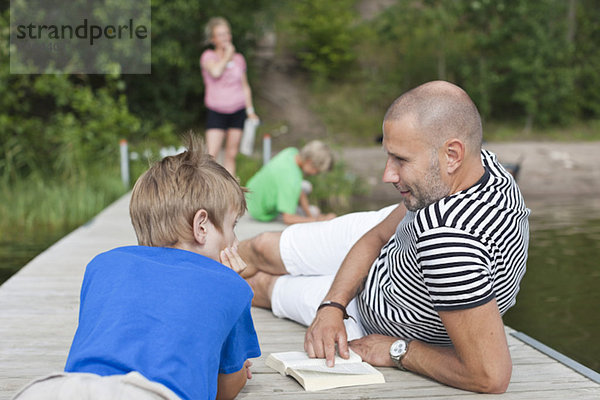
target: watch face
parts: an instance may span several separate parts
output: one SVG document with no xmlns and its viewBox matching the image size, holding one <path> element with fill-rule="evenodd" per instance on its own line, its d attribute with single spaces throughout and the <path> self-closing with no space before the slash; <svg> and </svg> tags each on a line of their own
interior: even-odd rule
<svg viewBox="0 0 600 400">
<path fill-rule="evenodd" d="M 392 345 L 390 349 L 390 355 L 398 357 L 402 355 L 406 352 L 407 346 L 407 345 L 406 341 L 402 340 L 396 340 Z"/>
</svg>

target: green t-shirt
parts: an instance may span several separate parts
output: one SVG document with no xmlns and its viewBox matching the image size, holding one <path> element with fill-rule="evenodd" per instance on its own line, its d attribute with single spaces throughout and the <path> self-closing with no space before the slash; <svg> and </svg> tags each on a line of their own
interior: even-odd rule
<svg viewBox="0 0 600 400">
<path fill-rule="evenodd" d="M 300 152 L 295 148 L 291 147 L 283 150 L 279 153 L 268 163 L 264 166 L 248 181 L 247 186 L 249 191 L 246 195 L 248 210 L 251 216 L 260 221 L 269 221 L 274 219 L 281 213 L 295 214 L 297 209 L 300 195 L 303 176 L 301 168 L 296 164 L 296 156 Z"/>
</svg>

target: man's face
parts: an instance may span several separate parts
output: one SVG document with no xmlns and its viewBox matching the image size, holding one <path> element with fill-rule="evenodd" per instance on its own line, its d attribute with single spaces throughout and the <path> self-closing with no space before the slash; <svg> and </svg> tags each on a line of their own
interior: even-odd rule
<svg viewBox="0 0 600 400">
<path fill-rule="evenodd" d="M 423 208 L 447 196 L 450 192 L 450 186 L 443 181 L 438 154 L 438 150 L 424 140 L 408 117 L 401 120 L 389 121 L 384 122 L 384 133 L 383 146 L 387 154 L 387 161 L 383 176 L 383 181 L 393 184 L 400 193 L 408 210 L 413 211 Z"/>
</svg>

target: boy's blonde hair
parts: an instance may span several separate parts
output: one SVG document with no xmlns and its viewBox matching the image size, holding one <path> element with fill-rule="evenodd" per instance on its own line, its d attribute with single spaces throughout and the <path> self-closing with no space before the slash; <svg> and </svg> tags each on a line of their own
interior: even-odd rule
<svg viewBox="0 0 600 400">
<path fill-rule="evenodd" d="M 130 205 L 130 215 L 140 246 L 172 247 L 178 243 L 188 243 L 194 240 L 193 231 L 193 220 L 197 211 L 203 209 L 207 211 L 209 219 L 218 230 L 222 231 L 224 218 L 227 212 L 232 211 L 242 216 L 246 209 L 244 191 L 235 178 L 209 155 L 204 152 L 202 143 L 191 131 L 187 136 L 187 151 L 174 156 L 169 156 L 153 164 L 137 181 L 133 189 Z"/>
<path fill-rule="evenodd" d="M 205 26 L 204 30 L 205 42 L 206 44 L 210 44 L 212 39 L 213 33 L 213 31 L 216 26 L 223 25 L 227 26 L 231 32 L 231 27 L 229 23 L 225 18 L 221 17 L 211 17 Z"/>
<path fill-rule="evenodd" d="M 300 157 L 304 160 L 310 160 L 315 168 L 320 172 L 329 171 L 333 166 L 334 157 L 332 152 L 328 145 L 321 141 L 317 140 L 313 140 L 305 145 L 300 151 Z"/>
</svg>

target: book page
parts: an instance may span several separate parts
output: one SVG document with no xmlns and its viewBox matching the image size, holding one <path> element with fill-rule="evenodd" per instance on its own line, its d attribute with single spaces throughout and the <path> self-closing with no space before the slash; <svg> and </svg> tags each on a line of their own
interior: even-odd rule
<svg viewBox="0 0 600 400">
<path fill-rule="evenodd" d="M 283 352 L 279 353 L 274 353 L 270 355 L 277 360 L 281 361 L 285 366 L 298 369 L 303 368 L 306 366 L 325 366 L 326 368 L 325 359 L 311 358 L 304 352 Z M 344 359 L 338 356 L 335 357 L 335 365 L 351 363 L 361 363 L 362 361 L 361 357 L 357 354 L 350 350 L 350 355 L 349 359 Z"/>
<path fill-rule="evenodd" d="M 335 367 L 327 367 L 325 359 L 315 359 L 309 358 L 305 352 L 283 352 L 270 354 L 265 361 L 265 364 L 283 375 L 289 375 L 296 379 L 307 391 L 323 390 L 332 388 L 350 386 L 380 383 L 386 383 L 382 373 L 367 363 L 363 362 L 359 355 L 351 351 L 350 354 L 350 359 L 346 360 L 336 356 Z"/>
<path fill-rule="evenodd" d="M 329 367 L 325 364 L 325 360 L 321 359 L 322 363 L 318 365 L 305 365 L 295 366 L 294 369 L 301 371 L 309 371 L 325 373 L 332 374 L 343 374 L 360 375 L 369 374 L 373 373 L 373 370 L 367 366 L 369 364 L 361 363 L 336 363 L 334 367 Z"/>
</svg>

